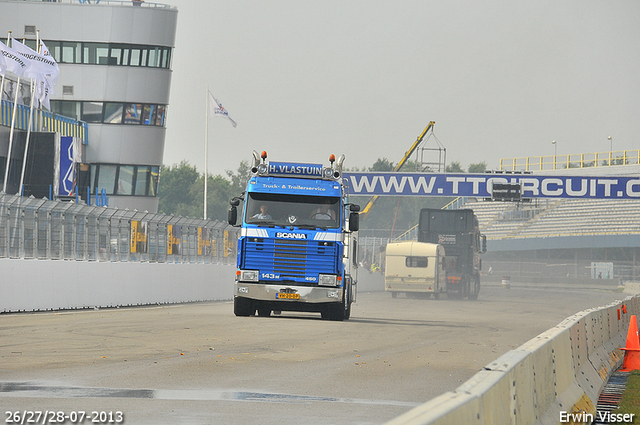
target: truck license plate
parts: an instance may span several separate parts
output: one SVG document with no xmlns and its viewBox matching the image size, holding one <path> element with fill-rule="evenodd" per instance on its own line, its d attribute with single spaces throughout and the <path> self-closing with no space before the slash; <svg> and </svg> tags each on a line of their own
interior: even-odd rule
<svg viewBox="0 0 640 425">
<path fill-rule="evenodd" d="M 300 295 L 296 293 L 277 293 L 276 296 L 277 299 L 293 299 L 297 300 L 300 299 Z"/>
</svg>

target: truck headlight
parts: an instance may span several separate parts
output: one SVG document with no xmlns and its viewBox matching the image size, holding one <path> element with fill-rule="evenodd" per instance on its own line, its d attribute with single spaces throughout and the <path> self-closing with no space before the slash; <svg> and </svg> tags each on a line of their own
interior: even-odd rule
<svg viewBox="0 0 640 425">
<path fill-rule="evenodd" d="M 328 286 L 336 286 L 337 284 L 337 276 L 335 275 L 330 275 L 320 274 L 319 277 L 319 285 Z"/>
<path fill-rule="evenodd" d="M 256 270 L 241 270 L 240 275 L 240 281 L 257 282 L 259 281 L 259 272 Z"/>
</svg>

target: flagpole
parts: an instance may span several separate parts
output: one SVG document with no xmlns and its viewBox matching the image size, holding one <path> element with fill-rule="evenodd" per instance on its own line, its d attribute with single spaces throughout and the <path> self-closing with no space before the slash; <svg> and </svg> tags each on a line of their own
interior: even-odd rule
<svg viewBox="0 0 640 425">
<path fill-rule="evenodd" d="M 31 130 L 33 122 L 33 116 L 34 100 L 36 96 L 36 89 L 33 78 L 31 79 L 30 88 L 31 95 L 30 104 L 30 108 L 28 125 L 22 165 L 20 183 L 19 182 L 18 194 L 23 197 L 23 188 L 26 165 L 27 161 L 27 157 L 30 140 Z M 36 40 L 36 50 L 39 54 L 40 47 L 39 46 L 39 32 L 38 30 Z"/>
<path fill-rule="evenodd" d="M 2 95 L 3 91 L 5 82 L 5 75 L 2 75 L 2 78 L 0 84 L 0 103 L 1 105 Z M 11 35 L 11 31 L 8 31 L 7 42 L 7 46 L 8 46 L 10 39 Z"/>
<path fill-rule="evenodd" d="M 1 106 L 2 97 L 5 81 L 5 75 L 3 75 L 0 84 L 0 104 Z M 6 193 L 6 181 L 7 177 L 5 172 L 5 176 L 3 186 L 3 192 Z M 7 42 L 7 46 L 9 45 L 11 37 L 11 31 L 8 31 Z M 9 159 L 9 153 L 11 152 L 8 152 L 7 157 L 7 161 L 5 166 L 5 170 L 8 169 Z"/>
<path fill-rule="evenodd" d="M 206 221 L 207 217 L 207 191 L 208 169 L 208 137 L 209 115 L 209 85 L 207 85 L 206 100 L 205 98 L 206 110 L 205 119 L 206 123 L 205 128 L 205 149 L 204 186 L 204 215 L 203 217 Z"/>
<path fill-rule="evenodd" d="M 5 172 L 3 186 L 3 192 L 5 192 L 6 194 L 9 169 L 12 147 L 16 116 L 17 108 L 17 100 L 20 84 L 20 77 L 17 77 L 12 115 L 12 119 L 11 121 L 9 142 L 7 154 L 7 159 L 5 168 Z"/>
</svg>

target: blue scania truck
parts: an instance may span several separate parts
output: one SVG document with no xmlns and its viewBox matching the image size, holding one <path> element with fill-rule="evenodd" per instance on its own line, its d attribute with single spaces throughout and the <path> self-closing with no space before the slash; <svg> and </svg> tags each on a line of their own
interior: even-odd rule
<svg viewBox="0 0 640 425">
<path fill-rule="evenodd" d="M 336 162 L 334 155 L 329 156 L 330 165 L 281 162 L 269 162 L 265 151 L 260 155 L 254 150 L 253 164 L 246 188 L 242 196 L 231 199 L 228 214 L 229 223 L 240 227 L 236 278 L 234 288 L 234 312 L 236 316 L 266 316 L 284 311 L 320 312 L 323 319 L 340 321 L 349 319 L 352 305 L 356 297 L 357 271 L 357 235 L 359 224 L 359 206 L 348 202 L 348 181 L 342 179 L 343 154 Z M 238 225 L 238 212 L 243 202 Z"/>
</svg>

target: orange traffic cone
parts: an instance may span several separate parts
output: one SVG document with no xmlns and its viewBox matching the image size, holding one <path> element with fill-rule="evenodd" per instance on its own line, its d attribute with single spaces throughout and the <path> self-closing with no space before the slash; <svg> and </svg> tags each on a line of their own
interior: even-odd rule
<svg viewBox="0 0 640 425">
<path fill-rule="evenodd" d="M 640 338 L 638 334 L 638 330 L 637 319 L 635 315 L 631 315 L 627 339 L 625 348 L 620 349 L 625 351 L 625 353 L 622 367 L 620 371 L 626 372 L 634 370 L 640 370 Z"/>
</svg>

